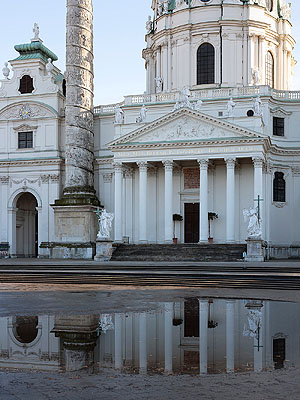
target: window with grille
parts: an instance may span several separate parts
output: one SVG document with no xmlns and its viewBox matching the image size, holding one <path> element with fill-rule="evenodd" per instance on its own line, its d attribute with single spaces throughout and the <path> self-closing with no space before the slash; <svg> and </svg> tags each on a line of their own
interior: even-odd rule
<svg viewBox="0 0 300 400">
<path fill-rule="evenodd" d="M 19 132 L 18 135 L 18 148 L 20 149 L 33 148 L 33 132 L 31 131 L 27 132 Z"/>
<path fill-rule="evenodd" d="M 273 135 L 276 136 L 284 136 L 284 118 L 274 117 L 273 118 Z"/>
<path fill-rule="evenodd" d="M 29 75 L 25 75 L 20 79 L 20 83 L 19 92 L 22 94 L 32 93 L 34 89 L 33 84 L 33 77 L 32 79 Z"/>
<path fill-rule="evenodd" d="M 267 85 L 273 88 L 274 86 L 274 58 L 271 52 L 269 51 L 268 50 L 266 57 L 266 85 Z"/>
<path fill-rule="evenodd" d="M 206 84 L 211 84 L 215 83 L 215 50 L 212 45 L 208 43 L 204 43 L 198 48 L 197 55 L 197 85 Z"/>
<path fill-rule="evenodd" d="M 275 174 L 273 184 L 273 201 L 276 202 L 285 202 L 286 200 L 286 183 L 284 178 L 284 174 L 281 172 L 275 172 Z"/>
</svg>

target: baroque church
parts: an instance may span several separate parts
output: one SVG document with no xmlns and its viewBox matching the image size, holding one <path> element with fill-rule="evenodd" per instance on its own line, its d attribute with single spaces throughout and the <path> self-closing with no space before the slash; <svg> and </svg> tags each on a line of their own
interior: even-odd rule
<svg viewBox="0 0 300 400">
<path fill-rule="evenodd" d="M 221 244 L 246 243 L 248 222 L 244 220 L 243 210 L 257 207 L 268 258 L 300 258 L 300 225 L 295 221 L 300 212 L 300 137 L 297 132 L 300 119 L 300 92 L 291 90 L 294 64 L 293 51 L 295 43 L 291 31 L 291 5 L 284 0 L 152 0 L 152 14 L 146 24 L 145 48 L 143 52 L 146 71 L 146 91 L 142 94 L 126 96 L 120 104 L 93 106 L 93 121 L 86 120 L 93 129 L 88 133 L 93 147 L 79 149 L 93 163 L 93 186 L 98 203 L 90 200 L 90 210 L 99 204 L 114 215 L 112 238 L 116 243 L 146 244 L 179 243 L 212 243 Z M 28 43 L 14 46 L 18 56 L 4 65 L 0 89 L 0 250 L 2 256 L 19 257 L 93 257 L 93 252 L 80 252 L 85 243 L 95 243 L 97 231 L 95 213 L 72 215 L 72 201 L 64 208 L 62 199 L 70 198 L 70 187 L 78 188 L 78 176 L 69 173 L 72 168 L 86 168 L 82 157 L 72 159 L 68 129 L 72 124 L 67 116 L 68 102 L 71 98 L 71 71 L 65 75 L 54 65 L 58 57 L 45 46 L 39 36 L 39 27 L 35 25 L 33 39 Z M 65 249 L 54 252 L 56 242 L 64 242 Z M 70 242 L 78 242 L 75 253 L 66 245 Z M 81 46 L 86 49 L 82 35 Z"/>
</svg>

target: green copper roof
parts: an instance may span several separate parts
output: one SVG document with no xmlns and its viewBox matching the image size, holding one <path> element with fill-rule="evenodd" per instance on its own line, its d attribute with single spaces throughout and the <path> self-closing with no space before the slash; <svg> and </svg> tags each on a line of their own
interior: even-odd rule
<svg viewBox="0 0 300 400">
<path fill-rule="evenodd" d="M 25 60 L 29 59 L 40 58 L 47 62 L 49 57 L 53 60 L 51 61 L 57 61 L 58 57 L 39 41 L 35 41 L 30 43 L 17 45 L 13 48 L 20 53 L 20 56 L 14 60 Z"/>
</svg>

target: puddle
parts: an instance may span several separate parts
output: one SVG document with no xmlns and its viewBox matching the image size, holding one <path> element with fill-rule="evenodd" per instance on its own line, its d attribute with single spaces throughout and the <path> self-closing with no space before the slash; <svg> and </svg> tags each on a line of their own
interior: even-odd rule
<svg viewBox="0 0 300 400">
<path fill-rule="evenodd" d="M 259 300 L 207 298 L 188 297 L 181 301 L 167 302 L 153 302 L 148 305 L 147 311 L 132 307 L 130 311 L 114 313 L 70 313 L 48 314 L 43 312 L 32 315 L 13 315 L 0 317 L 0 369 L 15 368 L 19 369 L 64 372 L 85 370 L 92 374 L 99 374 L 108 368 L 114 368 L 118 371 L 149 375 L 158 374 L 209 374 L 234 373 L 280 369 L 288 367 L 300 367 L 299 337 L 300 327 L 300 303 Z"/>
</svg>

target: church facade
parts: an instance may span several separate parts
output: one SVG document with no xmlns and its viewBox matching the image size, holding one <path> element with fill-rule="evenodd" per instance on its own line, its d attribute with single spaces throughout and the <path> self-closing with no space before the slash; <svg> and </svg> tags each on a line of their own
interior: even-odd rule
<svg viewBox="0 0 300 400">
<path fill-rule="evenodd" d="M 160 1 L 152 0 L 153 15 L 146 23 L 146 48 L 142 51 L 146 69 L 146 92 L 140 95 L 125 96 L 123 103 L 94 107 L 94 171 L 96 192 L 102 206 L 114 215 L 113 240 L 120 243 L 172 243 L 175 238 L 178 243 L 244 243 L 248 236 L 243 210 L 258 206 L 263 239 L 266 243 L 269 257 L 300 257 L 300 227 L 295 221 L 300 210 L 300 140 L 298 129 L 300 118 L 300 92 L 291 90 L 294 61 L 292 52 L 295 42 L 291 33 L 291 10 L 286 1 L 252 0 L 245 2 L 238 0 L 182 0 Z M 20 256 L 47 256 L 44 245 L 54 242 L 56 237 L 53 206 L 65 187 L 66 128 L 65 115 L 65 77 L 53 64 L 58 59 L 42 42 L 37 32 L 29 44 L 15 46 L 20 55 L 10 63 L 14 73 L 5 65 L 0 90 L 0 155 L 1 255 Z"/>
</svg>

